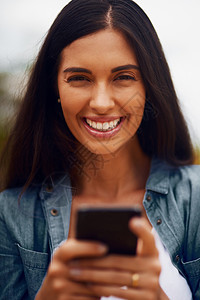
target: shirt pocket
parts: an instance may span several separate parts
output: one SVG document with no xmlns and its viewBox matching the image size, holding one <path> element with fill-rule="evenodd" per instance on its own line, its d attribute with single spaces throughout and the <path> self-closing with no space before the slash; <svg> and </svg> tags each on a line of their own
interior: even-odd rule
<svg viewBox="0 0 200 300">
<path fill-rule="evenodd" d="M 24 273 L 27 284 L 29 295 L 31 299 L 34 299 L 36 294 L 40 287 L 46 274 L 47 268 L 48 270 L 49 260 L 49 255 L 48 253 L 38 252 L 26 249 L 17 244 L 18 248 L 22 261 L 24 269 Z"/>
<path fill-rule="evenodd" d="M 187 281 L 189 282 L 190 287 L 192 291 L 195 296 L 193 299 L 200 299 L 200 258 L 197 259 L 192 261 L 190 261 L 186 262 L 182 261 L 182 265 L 185 271 L 185 273 L 187 277 Z"/>
</svg>

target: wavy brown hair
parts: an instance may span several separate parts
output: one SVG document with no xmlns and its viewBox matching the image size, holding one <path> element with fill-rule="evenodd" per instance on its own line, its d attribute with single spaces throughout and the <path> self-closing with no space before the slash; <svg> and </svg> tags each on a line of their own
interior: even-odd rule
<svg viewBox="0 0 200 300">
<path fill-rule="evenodd" d="M 151 156 L 156 156 L 165 160 L 174 165 L 184 165 L 193 163 L 193 150 L 187 126 L 180 109 L 168 66 L 158 37 L 149 19 L 142 9 L 134 2 L 130 0 L 72 0 L 59 14 L 51 27 L 42 46 L 31 73 L 26 92 L 21 104 L 17 118 L 1 158 L 1 189 L 23 185 L 27 186 L 34 182 L 39 182 L 51 173 L 58 171 L 65 172 L 70 170 L 70 162 L 73 158 L 76 141 L 68 129 L 60 107 L 57 102 L 58 95 L 57 88 L 57 74 L 61 51 L 68 45 L 79 38 L 106 28 L 113 28 L 123 33 L 130 45 L 135 51 L 147 93 L 147 98 L 144 116 L 138 132 L 139 139 L 144 152 Z"/>
</svg>

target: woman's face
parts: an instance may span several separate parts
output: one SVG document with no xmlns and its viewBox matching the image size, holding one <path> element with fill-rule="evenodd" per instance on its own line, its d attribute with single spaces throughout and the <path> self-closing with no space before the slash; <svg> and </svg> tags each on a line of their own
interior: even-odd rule
<svg viewBox="0 0 200 300">
<path fill-rule="evenodd" d="M 61 60 L 58 72 L 58 87 L 61 104 L 65 120 L 70 130 L 77 140 L 92 152 L 98 154 L 106 154 L 114 152 L 129 142 L 131 138 L 135 136 L 143 116 L 145 101 L 145 88 L 141 76 L 137 60 L 134 52 L 122 34 L 114 30 L 106 29 L 79 39 L 64 48 L 61 54 Z"/>
</svg>

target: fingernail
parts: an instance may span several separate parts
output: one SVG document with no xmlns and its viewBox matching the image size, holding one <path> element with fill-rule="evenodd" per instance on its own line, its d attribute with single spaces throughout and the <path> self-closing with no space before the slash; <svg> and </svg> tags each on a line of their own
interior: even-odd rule
<svg viewBox="0 0 200 300">
<path fill-rule="evenodd" d="M 106 253 L 108 251 L 108 247 L 105 245 L 102 244 L 98 246 L 98 248 L 99 252 Z"/>
<path fill-rule="evenodd" d="M 134 226 L 134 227 L 138 227 L 138 229 L 141 225 L 141 220 L 139 218 L 135 218 L 131 220 L 131 221 Z"/>
</svg>

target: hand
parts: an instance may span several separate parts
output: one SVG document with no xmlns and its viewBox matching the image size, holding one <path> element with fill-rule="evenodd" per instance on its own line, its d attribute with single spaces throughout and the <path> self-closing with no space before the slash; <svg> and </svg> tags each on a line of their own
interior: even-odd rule
<svg viewBox="0 0 200 300">
<path fill-rule="evenodd" d="M 67 300 L 74 300 L 78 299 L 83 300 L 88 300 L 100 299 L 84 282 L 80 282 L 74 281 L 69 277 L 69 268 L 68 263 L 73 259 L 87 257 L 100 257 L 106 254 L 107 248 L 99 243 L 89 242 L 81 242 L 74 239 L 70 239 L 61 246 L 56 250 L 51 263 L 50 264 L 47 274 L 39 291 L 36 296 L 35 300 L 60 300 L 58 299 Z"/>
<path fill-rule="evenodd" d="M 138 242 L 137 255 L 133 256 L 109 255 L 101 258 L 81 259 L 72 261 L 69 265 L 71 266 L 69 273 L 71 280 L 78 282 L 85 282 L 92 293 L 98 296 L 113 296 L 125 299 L 168 299 L 167 297 L 161 289 L 159 285 L 159 277 L 161 268 L 158 256 L 158 251 L 156 247 L 153 234 L 151 232 L 151 227 L 144 218 L 133 218 L 129 224 L 132 231 L 137 234 L 139 238 Z M 133 287 L 133 274 L 137 274 L 135 277 L 136 279 Z M 123 289 L 124 285 L 127 289 Z"/>
</svg>

